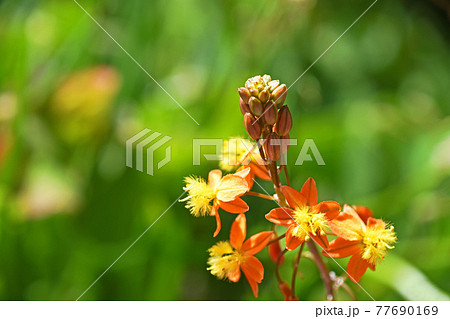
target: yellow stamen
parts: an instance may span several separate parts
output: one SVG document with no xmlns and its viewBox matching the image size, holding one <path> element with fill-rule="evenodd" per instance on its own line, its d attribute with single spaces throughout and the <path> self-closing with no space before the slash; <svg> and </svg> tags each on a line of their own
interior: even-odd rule
<svg viewBox="0 0 450 319">
<path fill-rule="evenodd" d="M 295 221 L 297 226 L 294 230 L 293 235 L 296 237 L 306 241 L 310 239 L 309 233 L 310 234 L 314 235 L 325 234 L 327 223 L 327 219 L 325 215 L 321 213 L 312 213 L 309 206 L 305 206 L 295 210 L 292 215 Z"/>
<path fill-rule="evenodd" d="M 221 279 L 227 278 L 229 274 L 235 273 L 238 269 L 243 260 L 244 256 L 241 252 L 234 249 L 228 241 L 221 241 L 213 246 L 208 250 L 210 257 L 207 262 L 209 266 L 207 270 L 211 272 L 211 274 Z"/>
<path fill-rule="evenodd" d="M 393 226 L 386 226 L 383 224 L 372 227 L 367 227 L 366 231 L 363 235 L 363 243 L 364 247 L 362 251 L 362 258 L 368 261 L 374 265 L 382 260 L 386 254 L 388 249 L 393 249 L 394 247 L 392 244 L 396 243 L 397 238 Z"/>
<path fill-rule="evenodd" d="M 186 177 L 185 180 L 186 185 L 183 189 L 188 192 L 188 196 L 186 198 L 179 200 L 182 202 L 187 201 L 186 205 L 185 207 L 189 209 L 192 215 L 196 217 L 208 215 L 211 213 L 212 206 L 212 202 L 216 195 L 215 191 L 208 185 L 204 179 L 197 177 Z"/>
</svg>

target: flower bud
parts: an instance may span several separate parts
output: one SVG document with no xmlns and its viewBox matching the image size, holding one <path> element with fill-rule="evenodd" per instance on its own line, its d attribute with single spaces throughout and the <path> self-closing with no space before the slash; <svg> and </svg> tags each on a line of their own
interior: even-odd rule
<svg viewBox="0 0 450 319">
<path fill-rule="evenodd" d="M 285 301 L 298 301 L 299 299 L 298 297 L 294 296 L 292 296 L 292 290 L 288 283 L 284 281 L 283 280 L 280 284 L 279 282 L 279 288 L 281 292 L 284 296 L 285 297 Z"/>
<path fill-rule="evenodd" d="M 251 111 L 253 115 L 258 116 L 260 116 L 263 112 L 263 106 L 261 102 L 256 98 L 255 97 L 251 97 L 249 100 L 249 106 Z"/>
<path fill-rule="evenodd" d="M 264 77 L 262 77 L 265 82 L 268 83 L 271 81 L 271 76 L 266 74 L 264 75 L 262 76 Z"/>
<path fill-rule="evenodd" d="M 264 104 L 267 102 L 270 96 L 270 94 L 267 89 L 262 90 L 259 94 L 259 96 L 258 96 L 260 101 Z"/>
<path fill-rule="evenodd" d="M 268 84 L 270 92 L 272 92 L 280 85 L 280 81 L 278 80 L 272 80 L 274 81 L 270 81 Z"/>
<path fill-rule="evenodd" d="M 244 123 L 246 130 L 251 138 L 255 140 L 259 139 L 261 135 L 261 127 L 255 116 L 250 113 L 245 113 L 244 118 Z"/>
<path fill-rule="evenodd" d="M 252 96 L 256 96 L 257 97 L 259 93 L 258 89 L 254 88 L 250 88 L 249 91 Z"/>
<path fill-rule="evenodd" d="M 286 99 L 287 93 L 287 88 L 285 84 L 282 84 L 275 89 L 272 94 L 273 94 L 272 98 L 277 106 L 280 107 L 283 105 Z"/>
<path fill-rule="evenodd" d="M 241 97 L 240 99 L 240 109 L 243 115 L 245 115 L 245 113 L 249 112 L 249 113 L 251 112 L 248 104 L 244 102 L 244 101 Z"/>
<path fill-rule="evenodd" d="M 279 110 L 278 115 L 278 120 L 273 129 L 275 133 L 276 133 L 280 136 L 284 136 L 284 135 L 288 134 L 292 127 L 292 118 L 288 106 L 285 105 Z"/>
<path fill-rule="evenodd" d="M 269 255 L 272 261 L 275 263 L 279 260 L 278 259 L 282 253 L 282 249 L 281 249 L 279 241 L 276 241 L 274 242 L 268 246 Z M 285 259 L 282 255 L 279 261 L 279 265 L 282 265 Z"/>
<path fill-rule="evenodd" d="M 266 109 L 264 113 L 264 119 L 267 124 L 272 125 L 276 123 L 277 117 L 277 109 L 275 105 L 270 101 L 269 101 L 266 106 Z"/>
<path fill-rule="evenodd" d="M 248 104 L 250 96 L 251 96 L 249 90 L 247 88 L 243 87 L 239 88 L 238 87 L 238 92 L 243 101 Z"/>
<path fill-rule="evenodd" d="M 268 158 L 272 161 L 277 161 L 280 157 L 280 150 L 281 148 L 279 136 L 276 133 L 272 132 L 267 137 L 264 143 L 265 152 L 266 152 Z"/>
</svg>

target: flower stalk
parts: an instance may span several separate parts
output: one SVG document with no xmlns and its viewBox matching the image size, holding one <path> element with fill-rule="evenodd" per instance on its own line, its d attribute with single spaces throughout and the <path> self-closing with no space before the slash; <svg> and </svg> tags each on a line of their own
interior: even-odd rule
<svg viewBox="0 0 450 319">
<path fill-rule="evenodd" d="M 221 170 L 217 169 L 210 171 L 207 179 L 192 176 L 185 178 L 187 197 L 181 200 L 195 217 L 211 216 L 216 218 L 216 229 L 213 236 L 218 236 L 221 229 L 220 210 L 227 212 L 234 218 L 228 239 L 218 242 L 209 249 L 208 272 L 220 279 L 227 279 L 231 282 L 236 282 L 245 276 L 256 298 L 258 294 L 258 286 L 264 278 L 264 266 L 255 255 L 267 247 L 271 259 L 275 264 L 275 275 L 285 300 L 298 300 L 295 294 L 301 256 L 310 259 L 316 264 L 325 289 L 327 300 L 335 300 L 335 292 L 341 287 L 346 290 L 352 299 L 357 299 L 350 286 L 343 282 L 344 276 L 331 275 L 323 257 L 340 258 L 351 257 L 348 263 L 346 274 L 356 284 L 368 269 L 375 270 L 376 265 L 384 259 L 388 251 L 392 249 L 397 239 L 393 226 L 373 217 L 372 211 L 366 207 L 345 205 L 341 208 L 340 204 L 331 200 L 319 202 L 316 183 L 312 177 L 308 178 L 299 191 L 291 186 L 287 165 L 284 161 L 288 150 L 286 144 L 294 122 L 289 107 L 285 104 L 288 88 L 278 80 L 272 80 L 269 75 L 251 77 L 245 82 L 245 86 L 238 89 L 240 109 L 243 115 L 244 126 L 251 140 L 240 138 L 235 138 L 225 141 L 219 166 Z M 272 225 L 271 230 L 261 232 L 248 237 L 246 214 L 257 214 L 259 210 L 251 209 L 241 197 L 247 195 L 273 201 L 278 205 L 264 216 Z M 286 254 L 292 251 L 297 251 L 290 283 L 283 280 L 280 273 Z M 256 178 L 271 181 L 276 195 L 263 194 L 251 190 Z M 281 236 L 276 234 L 275 225 L 288 228 Z M 284 185 L 279 176 L 284 171 Z M 328 236 L 334 236 L 330 243 Z M 223 175 L 222 170 L 230 174 Z"/>
</svg>

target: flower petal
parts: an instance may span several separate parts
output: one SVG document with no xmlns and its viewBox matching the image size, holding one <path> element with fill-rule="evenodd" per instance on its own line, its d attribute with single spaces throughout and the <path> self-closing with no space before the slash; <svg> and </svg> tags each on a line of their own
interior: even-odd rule
<svg viewBox="0 0 450 319">
<path fill-rule="evenodd" d="M 213 237 L 216 237 L 219 233 L 221 229 L 221 221 L 220 216 L 218 210 L 218 204 L 216 203 L 215 202 L 212 208 L 211 215 L 215 216 L 216 218 L 216 229 L 213 235 Z"/>
<path fill-rule="evenodd" d="M 329 221 L 335 218 L 339 215 L 340 211 L 340 206 L 337 202 L 333 201 L 325 201 L 318 204 L 313 207 L 313 211 L 319 213 L 325 214 L 325 215 Z"/>
<path fill-rule="evenodd" d="M 246 218 L 244 214 L 239 214 L 236 218 L 232 225 L 230 233 L 230 242 L 232 246 L 236 249 L 240 249 L 244 240 L 246 236 Z"/>
<path fill-rule="evenodd" d="M 367 220 L 368 218 L 373 216 L 373 215 L 372 211 L 368 208 L 364 206 L 352 205 L 354 206 L 352 206 L 357 213 L 363 221 L 365 223 L 367 223 Z"/>
<path fill-rule="evenodd" d="M 384 229 L 386 227 L 386 223 L 382 220 L 381 219 L 377 219 L 370 217 L 367 220 L 367 227 L 374 228 L 379 228 Z"/>
<path fill-rule="evenodd" d="M 344 211 L 339 214 L 336 218 L 328 222 L 330 228 L 333 232 L 337 236 L 347 240 L 355 241 L 361 239 L 361 233 L 366 231 L 366 226 L 356 212 L 348 205 L 344 205 Z"/>
<path fill-rule="evenodd" d="M 257 176 L 259 178 L 265 180 L 269 180 L 271 179 L 268 171 L 266 167 L 262 165 L 262 166 L 256 164 L 250 163 L 249 166 L 251 169 L 253 174 Z"/>
<path fill-rule="evenodd" d="M 252 256 L 247 256 L 245 262 L 241 264 L 241 268 L 249 283 L 252 289 L 253 293 L 256 298 L 258 297 L 258 283 L 262 283 L 261 282 L 264 276 L 264 270 L 263 266 L 259 260 L 256 257 Z"/>
<path fill-rule="evenodd" d="M 286 233 L 286 248 L 291 251 L 296 249 L 298 246 L 304 242 L 304 240 L 300 239 L 297 237 L 293 236 L 293 229 L 298 226 L 294 225 L 291 225 Z"/>
<path fill-rule="evenodd" d="M 253 177 L 254 179 L 254 175 L 249 167 L 250 166 L 241 166 L 235 174 L 236 175 L 243 177 L 246 181 L 248 185 L 248 190 L 250 190 L 253 186 L 254 182 Z M 248 168 L 248 173 L 246 172 L 242 173 L 242 172 L 247 170 Z"/>
<path fill-rule="evenodd" d="M 359 281 L 366 271 L 369 266 L 368 262 L 362 258 L 360 254 L 356 254 L 351 257 L 347 266 L 347 273 L 350 279 L 355 283 Z"/>
<path fill-rule="evenodd" d="M 236 271 L 232 273 L 228 274 L 228 279 L 233 282 L 238 282 L 241 276 L 241 272 L 239 267 L 237 267 Z"/>
<path fill-rule="evenodd" d="M 273 233 L 273 231 L 263 231 L 248 238 L 242 245 L 241 250 L 245 251 L 248 255 L 253 255 L 259 252 L 264 248 L 265 248 L 272 237 Z"/>
<path fill-rule="evenodd" d="M 264 268 L 261 262 L 254 256 L 246 256 L 244 261 L 241 265 L 242 270 L 247 278 L 249 279 L 253 279 L 255 282 L 260 283 L 264 277 Z"/>
<path fill-rule="evenodd" d="M 231 201 L 244 194 L 248 191 L 248 185 L 244 178 L 233 174 L 229 174 L 222 178 L 216 189 L 217 193 L 216 197 L 220 200 L 226 202 Z"/>
<path fill-rule="evenodd" d="M 242 177 L 242 178 L 246 179 L 247 177 L 247 176 L 251 175 L 251 171 L 250 167 L 243 167 L 245 168 L 240 168 L 238 171 L 233 174 L 233 175 Z"/>
<path fill-rule="evenodd" d="M 246 276 L 247 280 L 249 283 L 253 293 L 256 299 L 258 296 L 258 283 L 252 279 Z M 244 275 L 246 274 L 244 270 Z"/>
<path fill-rule="evenodd" d="M 328 248 L 329 243 L 326 234 L 320 234 L 316 235 L 310 234 L 309 235 L 313 241 L 317 244 L 322 248 L 324 249 Z"/>
<path fill-rule="evenodd" d="M 211 170 L 208 175 L 208 182 L 209 186 L 213 189 L 215 189 L 219 183 L 222 177 L 222 171 L 218 169 L 213 169 L 215 170 Z"/>
<path fill-rule="evenodd" d="M 342 238 L 337 238 L 331 242 L 326 250 L 322 251 L 322 254 L 328 257 L 335 258 L 342 258 L 357 254 L 359 254 L 361 250 L 361 245 L 360 241 L 349 241 Z"/>
<path fill-rule="evenodd" d="M 292 215 L 293 214 L 293 210 L 289 208 L 274 208 L 276 209 L 272 209 L 269 213 L 265 215 L 266 219 L 273 223 L 281 226 L 285 226 L 287 227 L 293 224 L 294 222 Z"/>
<path fill-rule="evenodd" d="M 306 199 L 306 205 L 311 207 L 317 205 L 318 201 L 318 196 L 317 191 L 316 184 L 313 178 L 311 176 L 304 184 L 301 190 L 301 192 L 304 196 Z"/>
<path fill-rule="evenodd" d="M 283 186 L 282 185 L 281 190 L 286 199 L 286 200 L 291 208 L 295 209 L 300 208 L 306 205 L 307 201 L 304 195 L 299 192 L 291 187 L 289 186 Z"/>
<path fill-rule="evenodd" d="M 249 207 L 245 201 L 240 198 L 236 198 L 236 199 L 231 201 L 225 202 L 219 200 L 217 201 L 219 206 L 219 207 L 228 212 L 233 213 L 239 214 L 244 213 L 249 210 Z"/>
</svg>

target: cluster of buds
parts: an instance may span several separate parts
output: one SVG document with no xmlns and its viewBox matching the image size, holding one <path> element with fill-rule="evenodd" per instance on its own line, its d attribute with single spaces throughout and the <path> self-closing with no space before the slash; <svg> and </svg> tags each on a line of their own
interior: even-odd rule
<svg viewBox="0 0 450 319">
<path fill-rule="evenodd" d="M 288 135 L 292 127 L 292 118 L 288 106 L 284 104 L 287 94 L 287 88 L 285 84 L 280 84 L 280 80 L 272 80 L 269 75 L 260 76 L 258 75 L 247 80 L 244 87 L 238 89 L 240 97 L 240 107 L 241 111 L 244 116 L 244 123 L 246 130 L 251 138 L 258 141 L 262 138 L 264 142 L 264 149 L 268 159 L 274 161 L 278 160 L 281 155 L 281 149 L 282 139 L 289 138 Z"/>
</svg>

